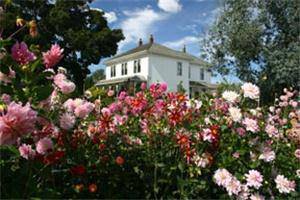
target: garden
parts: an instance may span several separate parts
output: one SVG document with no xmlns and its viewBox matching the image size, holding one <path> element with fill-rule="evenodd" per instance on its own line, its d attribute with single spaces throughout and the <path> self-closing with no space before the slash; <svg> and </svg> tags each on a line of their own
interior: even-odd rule
<svg viewBox="0 0 300 200">
<path fill-rule="evenodd" d="M 296 88 L 286 87 L 271 105 L 262 104 L 260 88 L 251 82 L 245 82 L 238 87 L 226 89 L 210 94 L 204 94 L 197 99 L 190 99 L 182 92 L 167 92 L 168 84 L 158 83 L 148 86 L 142 83 L 140 91 L 135 94 L 128 94 L 124 91 L 118 94 L 108 89 L 101 97 L 88 90 L 82 94 L 78 92 L 69 70 L 59 65 L 70 55 L 57 43 L 47 44 L 47 51 L 40 46 L 27 44 L 27 42 L 9 37 L 0 39 L 0 90 L 1 94 L 0 107 L 1 199 L 38 199 L 42 198 L 51 199 L 65 198 L 72 199 L 220 199 L 249 199 L 253 200 L 272 199 L 300 199 L 300 102 L 299 93 Z M 31 36 L 35 36 L 36 26 L 34 21 L 26 21 L 20 18 L 16 21 L 20 26 L 18 30 L 25 26 L 29 28 Z"/>
</svg>

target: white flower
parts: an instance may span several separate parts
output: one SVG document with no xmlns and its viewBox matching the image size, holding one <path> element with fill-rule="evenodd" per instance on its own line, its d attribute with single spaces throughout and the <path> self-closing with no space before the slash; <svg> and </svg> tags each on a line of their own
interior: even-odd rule
<svg viewBox="0 0 300 200">
<path fill-rule="evenodd" d="M 226 187 L 228 185 L 232 178 L 232 175 L 225 169 L 219 169 L 215 171 L 214 177 L 213 175 L 215 181 L 217 185 Z"/>
<path fill-rule="evenodd" d="M 257 193 L 256 194 L 252 194 L 250 197 L 250 200 L 264 200 L 265 199 L 264 196 L 260 195 Z"/>
<path fill-rule="evenodd" d="M 239 96 L 236 92 L 232 91 L 224 91 L 222 94 L 222 98 L 229 102 L 233 103 L 236 102 Z"/>
<path fill-rule="evenodd" d="M 262 185 L 263 177 L 260 173 L 259 171 L 255 170 L 249 170 L 248 174 L 245 175 L 245 176 L 247 179 L 247 186 L 253 187 L 257 189 L 259 189 Z"/>
<path fill-rule="evenodd" d="M 241 190 L 241 185 L 240 181 L 239 181 L 234 177 L 233 177 L 230 182 L 225 186 L 227 187 L 225 187 L 229 195 L 231 196 L 232 194 L 237 195 L 238 195 L 238 194 Z"/>
<path fill-rule="evenodd" d="M 295 183 L 294 181 L 290 181 L 282 175 L 277 175 L 276 180 L 275 178 L 276 187 L 279 191 L 281 193 L 290 193 L 291 191 L 295 191 Z"/>
<path fill-rule="evenodd" d="M 241 120 L 242 118 L 241 110 L 239 108 L 235 107 L 230 107 L 229 110 L 228 110 L 233 121 L 237 122 Z"/>
<path fill-rule="evenodd" d="M 259 88 L 255 85 L 251 83 L 244 83 L 241 88 L 242 88 L 244 96 L 245 97 L 247 97 L 251 99 L 258 99 L 260 94 Z"/>
</svg>

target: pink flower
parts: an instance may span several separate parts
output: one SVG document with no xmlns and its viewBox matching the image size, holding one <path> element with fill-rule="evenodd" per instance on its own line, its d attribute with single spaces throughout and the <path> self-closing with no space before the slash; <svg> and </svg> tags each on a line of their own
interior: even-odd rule
<svg viewBox="0 0 300 200">
<path fill-rule="evenodd" d="M 235 158 L 239 158 L 240 157 L 240 153 L 238 152 L 236 152 L 231 155 Z"/>
<path fill-rule="evenodd" d="M 52 150 L 53 146 L 52 140 L 49 138 L 46 137 L 41 139 L 37 142 L 36 147 L 36 151 L 40 154 L 44 155 L 45 154 L 50 150 Z"/>
<path fill-rule="evenodd" d="M 61 115 L 60 120 L 60 127 L 65 130 L 69 130 L 69 129 L 73 128 L 73 127 L 75 123 L 75 116 L 69 113 L 63 113 L 65 114 Z"/>
<path fill-rule="evenodd" d="M 89 102 L 84 102 L 83 104 L 76 107 L 74 111 L 74 113 L 77 117 L 81 118 L 85 118 L 89 113 L 93 111 L 94 107 L 94 104 Z"/>
<path fill-rule="evenodd" d="M 241 136 L 245 136 L 246 134 L 246 132 L 244 128 L 240 127 L 236 129 L 237 133 Z"/>
<path fill-rule="evenodd" d="M 5 93 L 3 95 L 2 93 L 1 99 L 5 104 L 9 104 L 11 102 L 11 98 L 10 95 L 9 95 Z"/>
<path fill-rule="evenodd" d="M 115 92 L 113 91 L 115 90 L 109 90 L 107 93 L 108 96 L 111 97 L 113 96 Z"/>
<path fill-rule="evenodd" d="M 11 79 L 14 78 L 15 78 L 15 71 L 10 68 L 9 69 L 9 74 L 5 74 L 1 72 L 0 73 L 0 84 L 1 82 L 6 83 L 11 83 Z"/>
<path fill-rule="evenodd" d="M 29 159 L 31 159 L 35 157 L 36 153 L 32 148 L 32 146 L 31 145 L 23 144 L 18 148 L 18 149 L 20 153 L 21 157 L 22 157 L 28 160 Z"/>
<path fill-rule="evenodd" d="M 275 179 L 276 187 L 279 191 L 281 193 L 290 193 L 291 191 L 295 191 L 295 181 L 290 181 L 282 175 L 277 175 L 277 177 Z"/>
<path fill-rule="evenodd" d="M 247 186 L 253 187 L 257 189 L 259 189 L 262 185 L 263 177 L 260 173 L 259 171 L 255 170 L 251 170 L 248 172 L 249 173 L 245 175 L 247 180 Z"/>
<path fill-rule="evenodd" d="M 274 160 L 276 156 L 275 152 L 273 151 L 269 148 L 264 148 L 264 149 L 263 153 L 259 156 L 259 159 L 261 159 L 265 161 L 266 162 L 270 162 Z"/>
<path fill-rule="evenodd" d="M 144 82 L 143 82 L 140 87 L 141 87 L 141 90 L 145 90 L 147 88 L 147 84 Z"/>
<path fill-rule="evenodd" d="M 296 149 L 294 155 L 295 153 L 296 158 L 300 159 L 300 149 Z"/>
<path fill-rule="evenodd" d="M 10 145 L 15 143 L 18 137 L 22 135 L 24 135 L 34 131 L 35 129 L 35 124 L 37 120 L 37 112 L 31 109 L 30 104 L 28 103 L 24 106 L 21 105 L 23 104 L 18 104 L 14 102 L 13 102 L 8 105 L 7 110 L 5 114 L 4 113 L 0 114 L 0 145 L 6 144 Z"/>
<path fill-rule="evenodd" d="M 54 79 L 54 84 L 60 89 L 63 94 L 68 94 L 72 93 L 75 89 L 76 87 L 74 83 L 68 80 L 66 76 L 64 74 L 60 73 L 58 73 L 58 74 L 54 76 L 53 81 Z"/>
<path fill-rule="evenodd" d="M 226 169 L 217 169 L 213 177 L 215 182 L 216 182 L 217 185 L 225 187 L 228 185 L 232 178 L 231 172 L 230 174 Z"/>
<path fill-rule="evenodd" d="M 259 129 L 258 125 L 256 120 L 250 118 L 246 118 L 243 120 L 243 124 L 245 125 L 247 131 L 250 131 L 254 133 L 258 131 Z"/>
<path fill-rule="evenodd" d="M 267 124 L 266 128 L 265 129 L 265 130 L 269 137 L 275 136 L 278 135 L 278 129 L 273 125 Z"/>
<path fill-rule="evenodd" d="M 43 62 L 46 67 L 46 68 L 50 68 L 54 66 L 63 58 L 63 54 L 62 54 L 64 50 L 60 48 L 61 47 L 57 44 L 55 44 L 51 46 L 51 49 L 46 52 L 43 52 Z"/>
<path fill-rule="evenodd" d="M 251 83 L 244 83 L 241 88 L 242 88 L 244 95 L 244 97 L 247 97 L 251 99 L 258 99 L 260 94 L 259 88 L 255 85 Z"/>
<path fill-rule="evenodd" d="M 29 51 L 27 46 L 26 43 L 22 42 L 21 43 L 17 42 L 13 45 L 13 46 L 11 50 L 12 56 L 15 61 L 22 65 L 28 64 L 30 62 L 36 59 L 36 57 L 33 53 Z"/>
</svg>

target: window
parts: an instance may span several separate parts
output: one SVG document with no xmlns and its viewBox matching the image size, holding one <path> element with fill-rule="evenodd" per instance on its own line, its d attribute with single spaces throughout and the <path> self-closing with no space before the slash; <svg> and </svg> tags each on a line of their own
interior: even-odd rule
<svg viewBox="0 0 300 200">
<path fill-rule="evenodd" d="M 140 59 L 139 60 L 135 60 L 134 63 L 134 73 L 140 73 L 141 72 L 141 68 Z"/>
<path fill-rule="evenodd" d="M 200 70 L 200 79 L 203 80 L 204 80 L 204 69 L 202 67 Z"/>
<path fill-rule="evenodd" d="M 188 71 L 189 69 L 188 74 L 189 78 L 191 78 L 191 67 L 189 65 Z"/>
<path fill-rule="evenodd" d="M 127 63 L 122 63 L 121 70 L 121 74 L 123 75 L 127 75 Z"/>
<path fill-rule="evenodd" d="M 177 62 L 177 74 L 178 76 L 182 76 L 182 63 L 181 62 Z"/>
<path fill-rule="evenodd" d="M 116 75 L 116 66 L 115 65 L 111 67 L 111 77 L 115 77 Z"/>
</svg>

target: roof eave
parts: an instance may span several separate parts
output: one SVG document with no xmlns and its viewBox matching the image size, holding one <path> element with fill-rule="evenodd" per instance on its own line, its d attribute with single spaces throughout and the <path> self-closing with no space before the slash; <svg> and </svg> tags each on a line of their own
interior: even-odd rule
<svg viewBox="0 0 300 200">
<path fill-rule="evenodd" d="M 122 62 L 127 61 L 131 59 L 140 57 L 147 54 L 148 50 L 142 50 L 144 51 L 137 52 L 127 55 L 122 56 L 120 57 L 114 58 L 114 57 L 104 62 L 104 63 L 106 66 L 109 65 L 116 64 Z"/>
</svg>

